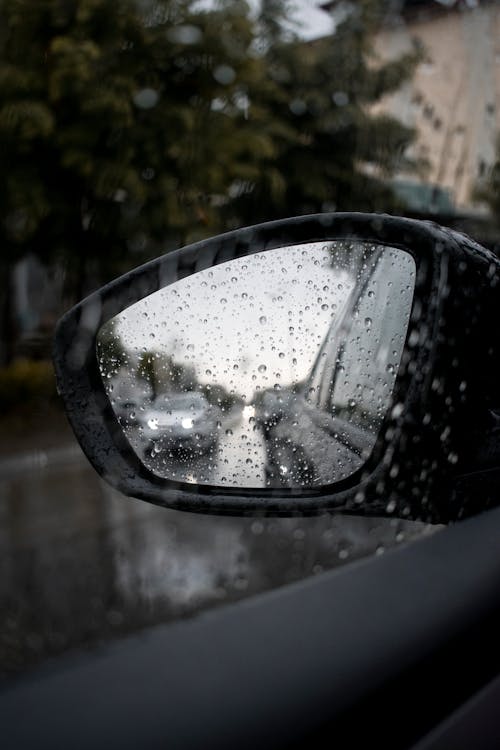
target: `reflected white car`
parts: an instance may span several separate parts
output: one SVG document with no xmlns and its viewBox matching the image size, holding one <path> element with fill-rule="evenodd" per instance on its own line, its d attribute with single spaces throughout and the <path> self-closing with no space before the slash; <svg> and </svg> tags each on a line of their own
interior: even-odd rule
<svg viewBox="0 0 500 750">
<path fill-rule="evenodd" d="M 146 450 L 152 457 L 163 452 L 198 455 L 208 452 L 216 444 L 219 432 L 217 423 L 220 418 L 220 413 L 218 408 L 211 405 L 202 393 L 194 391 L 180 393 L 174 393 L 158 398 L 144 414 L 142 418 L 142 437 L 147 446 Z"/>
</svg>

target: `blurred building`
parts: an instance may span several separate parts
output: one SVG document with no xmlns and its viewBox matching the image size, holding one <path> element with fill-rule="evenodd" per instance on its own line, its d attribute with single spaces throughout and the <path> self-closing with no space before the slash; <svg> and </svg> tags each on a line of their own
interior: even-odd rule
<svg viewBox="0 0 500 750">
<path fill-rule="evenodd" d="M 39 358 L 50 358 L 54 325 L 64 308 L 63 292 L 64 280 L 64 270 L 59 266 L 49 269 L 45 266 L 33 255 L 28 255 L 14 266 L 11 279 L 12 291 L 12 308 L 11 313 L 15 339 L 15 347 L 12 353 L 16 356 L 23 356 Z"/>
<path fill-rule="evenodd" d="M 389 112 L 407 125 L 417 129 L 417 140 L 410 155 L 426 162 L 428 167 L 421 175 L 409 174 L 399 175 L 395 186 L 417 211 L 427 208 L 434 212 L 441 212 L 444 200 L 460 212 L 482 211 L 473 198 L 475 186 L 486 177 L 495 160 L 495 142 L 500 129 L 500 0 L 388 0 L 386 21 L 375 42 L 375 50 L 380 60 L 393 59 L 410 50 L 418 43 L 425 51 L 425 60 L 418 68 L 412 80 L 393 95 L 377 105 L 377 110 Z M 345 2 L 331 1 L 320 3 L 322 9 L 334 14 L 345 12 Z"/>
</svg>

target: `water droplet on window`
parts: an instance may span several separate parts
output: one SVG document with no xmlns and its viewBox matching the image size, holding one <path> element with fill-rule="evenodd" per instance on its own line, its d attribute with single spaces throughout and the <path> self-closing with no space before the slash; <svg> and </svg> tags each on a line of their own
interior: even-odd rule
<svg viewBox="0 0 500 750">
<path fill-rule="evenodd" d="M 222 85 L 229 85 L 234 82 L 236 76 L 236 72 L 231 66 L 222 64 L 216 67 L 213 72 L 213 76 L 216 81 Z"/>
<path fill-rule="evenodd" d="M 346 106 L 349 102 L 349 97 L 347 93 L 343 91 L 337 91 L 332 94 L 332 99 L 334 103 L 339 107 Z"/>
<path fill-rule="evenodd" d="M 202 39 L 202 30 L 196 26 L 187 24 L 175 26 L 167 31 L 167 37 L 170 42 L 187 45 L 194 45 Z"/>
<path fill-rule="evenodd" d="M 292 100 L 289 104 L 289 108 L 292 113 L 297 116 L 304 114 L 307 110 L 307 106 L 305 102 L 301 99 L 296 98 Z"/>
<path fill-rule="evenodd" d="M 134 104 L 139 108 L 147 110 L 155 107 L 159 100 L 159 96 L 158 92 L 154 89 L 150 88 L 143 88 L 135 93 L 133 97 Z"/>
</svg>

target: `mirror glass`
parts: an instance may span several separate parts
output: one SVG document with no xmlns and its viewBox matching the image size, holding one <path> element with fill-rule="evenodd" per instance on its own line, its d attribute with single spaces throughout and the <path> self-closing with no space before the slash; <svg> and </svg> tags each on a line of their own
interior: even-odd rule
<svg viewBox="0 0 500 750">
<path fill-rule="evenodd" d="M 400 249 L 356 241 L 301 244 L 262 252 L 221 264 L 171 284 L 123 311 L 99 330 L 97 348 L 102 378 L 115 414 L 133 450 L 150 470 L 160 477 L 188 483 L 238 487 L 315 487 L 347 478 L 365 463 L 374 445 L 389 404 L 402 354 L 414 293 L 415 265 L 412 255 Z"/>
</svg>

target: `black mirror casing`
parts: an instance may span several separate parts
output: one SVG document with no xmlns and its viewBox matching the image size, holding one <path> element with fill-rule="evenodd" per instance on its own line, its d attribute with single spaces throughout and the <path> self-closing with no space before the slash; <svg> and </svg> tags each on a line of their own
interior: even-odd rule
<svg viewBox="0 0 500 750">
<path fill-rule="evenodd" d="M 173 508 L 207 513 L 292 515 L 317 513 L 330 510 L 375 515 L 390 515 L 444 523 L 495 505 L 500 495 L 500 417 L 496 416 L 500 401 L 496 384 L 499 372 L 499 346 L 493 330 L 500 311 L 500 260 L 464 236 L 429 223 L 381 215 L 357 214 L 322 214 L 272 222 L 231 232 L 164 255 L 119 278 L 79 303 L 60 320 L 55 334 L 54 359 L 58 385 L 70 422 L 85 454 L 101 476 L 122 493 Z M 184 484 L 155 476 L 137 457 L 120 426 L 104 388 L 96 353 L 96 336 L 102 325 L 131 305 L 166 286 L 199 271 L 233 259 L 289 245 L 342 239 L 361 240 L 403 249 L 412 254 L 416 265 L 415 292 L 404 352 L 389 409 L 373 451 L 363 467 L 347 479 L 325 487 L 293 489 L 255 489 Z"/>
</svg>

